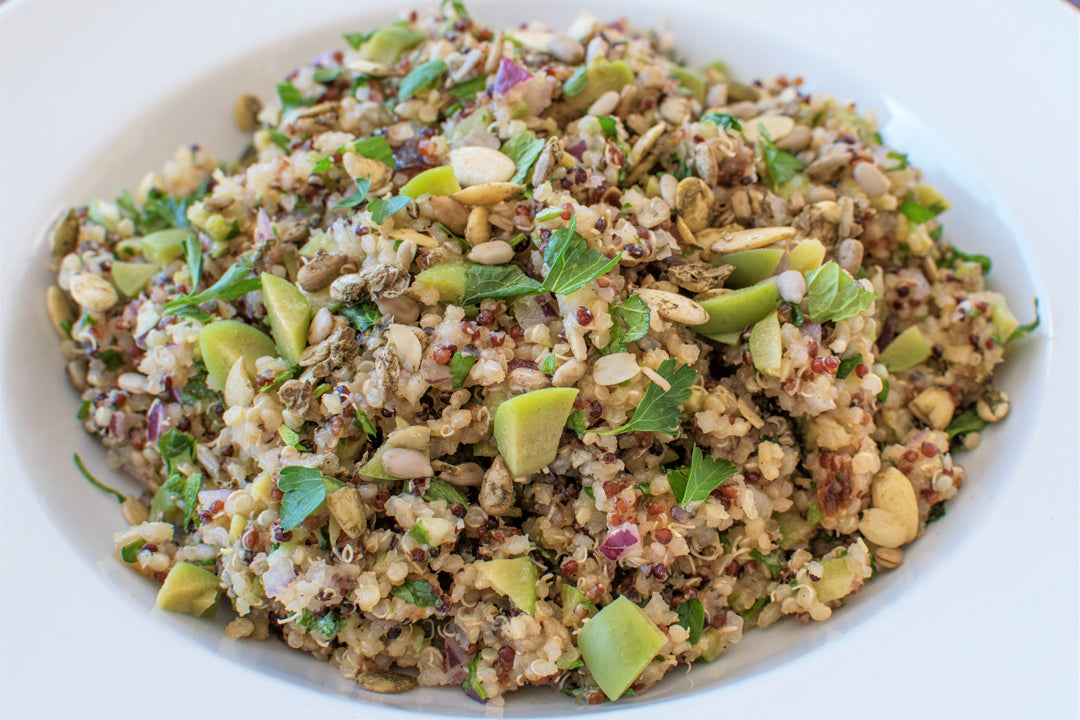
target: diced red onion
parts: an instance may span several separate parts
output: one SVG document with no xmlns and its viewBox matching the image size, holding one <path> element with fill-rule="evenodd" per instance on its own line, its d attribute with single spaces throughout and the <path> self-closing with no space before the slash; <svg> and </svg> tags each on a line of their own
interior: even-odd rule
<svg viewBox="0 0 1080 720">
<path fill-rule="evenodd" d="M 159 401 L 155 400 L 150 409 L 147 416 L 147 440 L 152 443 L 156 443 L 161 435 L 161 426 L 164 412 L 162 404 Z"/>
<path fill-rule="evenodd" d="M 270 218 L 263 207 L 258 212 L 256 229 L 254 235 L 255 242 L 263 242 L 273 237 L 274 233 Z"/>
<path fill-rule="evenodd" d="M 125 438 L 127 426 L 125 413 L 120 411 L 114 411 L 111 417 L 109 427 L 109 431 L 112 436 L 117 439 Z"/>
<path fill-rule="evenodd" d="M 820 323 L 804 322 L 800 329 L 804 336 L 808 338 L 813 339 L 820 342 L 822 336 Z"/>
<path fill-rule="evenodd" d="M 533 75 L 516 63 L 508 58 L 503 57 L 500 62 L 495 81 L 494 88 L 495 93 L 501 95 L 505 94 L 508 90 L 519 83 L 529 79 Z"/>
<path fill-rule="evenodd" d="M 421 363 L 420 369 L 422 378 L 430 385 L 436 385 L 451 380 L 451 375 L 447 366 L 441 365 L 430 358 L 426 358 Z"/>
<path fill-rule="evenodd" d="M 296 579 L 295 568 L 288 552 L 278 549 L 266 557 L 270 567 L 261 577 L 265 591 L 268 596 L 276 596 Z"/>
<path fill-rule="evenodd" d="M 328 50 L 316 56 L 312 61 L 312 65 L 323 66 L 329 66 L 335 64 L 335 55 L 336 51 Z"/>
<path fill-rule="evenodd" d="M 583 161 L 583 155 L 587 148 L 587 144 L 584 140 L 580 140 L 565 148 L 566 152 L 572 155 L 579 161 Z"/>
<path fill-rule="evenodd" d="M 640 552 L 641 544 L 640 537 L 636 525 L 629 523 L 625 523 L 609 532 L 607 537 L 599 547 L 599 552 L 609 559 L 617 561 L 626 556 Z"/>
<path fill-rule="evenodd" d="M 541 310 L 545 317 L 553 317 L 558 316 L 556 312 L 551 306 L 546 297 L 538 295 L 534 296 L 534 300 Z"/>
</svg>

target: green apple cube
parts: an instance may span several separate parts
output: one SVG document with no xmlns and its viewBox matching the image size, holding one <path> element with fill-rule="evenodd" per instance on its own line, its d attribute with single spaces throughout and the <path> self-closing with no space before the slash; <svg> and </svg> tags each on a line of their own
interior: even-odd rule
<svg viewBox="0 0 1080 720">
<path fill-rule="evenodd" d="M 244 366 L 251 378 L 257 375 L 255 362 L 258 358 L 266 356 L 277 357 L 277 348 L 272 338 L 256 328 L 239 321 L 231 320 L 222 320 L 204 326 L 200 332 L 199 341 L 202 355 L 207 371 L 219 389 L 223 389 L 229 372 L 237 359 L 244 357 Z"/>
<path fill-rule="evenodd" d="M 426 194 L 437 196 L 447 196 L 452 195 L 462 189 L 456 177 L 452 166 L 440 166 L 422 172 L 411 179 L 400 189 L 400 194 L 412 198 L 416 198 Z"/>
<path fill-rule="evenodd" d="M 577 644 L 585 664 L 601 689 L 610 700 L 614 701 L 622 695 L 666 643 L 668 637 L 648 617 L 643 610 L 625 597 L 621 596 L 604 608 L 577 633 Z"/>
<path fill-rule="evenodd" d="M 726 643 L 720 630 L 710 627 L 706 627 L 703 632 L 699 640 L 698 645 L 701 651 L 701 659 L 707 662 L 713 662 L 720 656 L 726 647 Z"/>
<path fill-rule="evenodd" d="M 587 83 L 584 89 L 576 95 L 567 99 L 567 104 L 576 109 L 583 109 L 589 106 L 602 95 L 610 91 L 620 91 L 622 87 L 634 83 L 634 73 L 623 60 L 617 60 L 611 63 L 601 59 L 592 63 L 586 71 Z"/>
<path fill-rule="evenodd" d="M 916 324 L 901 332 L 881 353 L 879 359 L 890 372 L 904 370 L 921 362 L 931 355 L 931 348 Z"/>
<path fill-rule="evenodd" d="M 463 262 L 449 262 L 433 266 L 419 273 L 414 280 L 414 284 L 426 285 L 435 289 L 439 294 L 440 300 L 450 302 L 462 297 L 465 291 L 467 263 Z"/>
<path fill-rule="evenodd" d="M 312 310 L 308 301 L 300 290 L 287 280 L 269 273 L 261 274 L 263 300 L 271 327 L 272 335 L 283 358 L 291 364 L 295 365 L 306 346 L 308 330 L 312 315 Z"/>
<path fill-rule="evenodd" d="M 136 297 L 146 286 L 152 277 L 160 271 L 160 266 L 154 264 L 114 261 L 111 270 L 115 286 L 126 296 L 130 298 Z"/>
<path fill-rule="evenodd" d="M 778 308 L 781 302 L 775 281 L 770 281 L 706 299 L 699 303 L 709 314 L 710 318 L 708 322 L 691 327 L 696 332 L 705 336 L 740 332 L 753 325 Z"/>
<path fill-rule="evenodd" d="M 531 391 L 505 401 L 496 410 L 493 423 L 493 434 L 497 442 L 499 452 L 513 477 L 524 477 L 539 471 L 555 459 L 566 421 L 573 410 L 573 405 L 579 390 L 575 388 L 557 388 L 553 387 Z"/>
<path fill-rule="evenodd" d="M 849 568 L 845 557 L 837 557 L 821 563 L 823 569 L 821 578 L 811 583 L 818 600 L 823 603 L 828 603 L 841 598 L 851 593 L 853 588 L 854 577 Z"/>
<path fill-rule="evenodd" d="M 705 107 L 706 97 L 707 84 L 704 76 L 700 73 L 685 67 L 675 66 L 670 69 L 669 73 L 672 78 L 676 79 L 683 88 L 689 92 Z"/>
<path fill-rule="evenodd" d="M 736 289 L 748 287 L 757 283 L 773 275 L 783 256 L 783 250 L 776 248 L 758 248 L 727 254 L 713 261 L 714 265 L 718 266 L 731 264 L 734 268 L 731 274 L 725 279 L 725 287 Z"/>
<path fill-rule="evenodd" d="M 478 574 L 485 579 L 496 592 L 508 598 L 522 611 L 530 615 L 534 612 L 537 598 L 536 594 L 537 570 L 532 560 L 528 556 L 517 558 L 475 562 L 474 566 Z"/>
<path fill-rule="evenodd" d="M 155 232 L 145 236 L 141 239 L 142 252 L 145 258 L 160 265 L 165 265 L 181 257 L 184 253 L 182 245 L 183 240 L 192 235 L 191 231 L 179 229 L 169 229 Z"/>
<path fill-rule="evenodd" d="M 416 46 L 426 38 L 423 34 L 404 25 L 394 24 L 389 24 L 376 29 L 360 48 L 359 54 L 362 59 L 383 65 L 392 66 L 396 64 L 404 52 Z"/>
<path fill-rule="evenodd" d="M 755 368 L 763 374 L 779 377 L 781 373 L 782 348 L 781 331 L 777 313 L 772 312 L 754 325 L 751 331 L 749 341 L 749 348 Z"/>
<path fill-rule="evenodd" d="M 561 585 L 560 591 L 561 599 L 563 624 L 568 627 L 576 627 L 582 623 L 575 613 L 575 609 L 580 605 L 586 608 L 588 617 L 595 615 L 597 611 L 595 605 L 574 585 L 564 581 Z"/>
<path fill-rule="evenodd" d="M 999 298 L 995 304 L 991 321 L 995 329 L 995 336 L 999 342 L 1006 342 L 1018 328 L 1020 324 L 1018 320 L 1008 307 L 1004 298 Z"/>
<path fill-rule="evenodd" d="M 183 561 L 175 565 L 169 572 L 158 593 L 156 600 L 157 607 L 166 610 L 186 613 L 197 616 L 207 616 L 216 606 L 219 593 L 219 576 L 201 567 Z"/>
<path fill-rule="evenodd" d="M 790 269 L 804 273 L 820 268 L 827 252 L 824 246 L 818 239 L 808 239 L 800 242 L 789 251 L 788 264 Z"/>
</svg>

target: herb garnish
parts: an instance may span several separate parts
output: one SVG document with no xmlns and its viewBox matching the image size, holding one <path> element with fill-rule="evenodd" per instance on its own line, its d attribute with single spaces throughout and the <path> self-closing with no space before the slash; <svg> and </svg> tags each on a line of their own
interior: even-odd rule
<svg viewBox="0 0 1080 720">
<path fill-rule="evenodd" d="M 542 284 L 544 289 L 558 295 L 567 295 L 579 289 L 616 266 L 621 258 L 621 253 L 610 259 L 589 246 L 585 238 L 576 232 L 576 216 L 572 216 L 568 227 L 553 232 L 543 253 L 543 259 L 550 269 Z"/>
<path fill-rule="evenodd" d="M 526 275 L 517 265 L 492 265 L 468 264 L 465 271 L 465 291 L 461 301 L 464 306 L 488 298 L 503 298 L 534 295 L 543 291 L 541 284 Z"/>
<path fill-rule="evenodd" d="M 447 91 L 450 95 L 464 101 L 469 101 L 475 99 L 476 95 L 485 90 L 487 77 L 483 76 L 479 76 L 455 85 Z"/>
<path fill-rule="evenodd" d="M 862 357 L 861 353 L 848 358 L 843 359 L 837 369 L 836 376 L 837 379 L 846 379 L 850 374 L 862 361 Z"/>
<path fill-rule="evenodd" d="M 427 580 L 417 579 L 410 579 L 391 589 L 391 595 L 407 601 L 418 607 L 432 607 L 438 605 L 440 601 L 439 596 Z"/>
<path fill-rule="evenodd" d="M 742 126 L 738 119 L 727 113 L 711 112 L 704 115 L 700 118 L 700 122 L 711 122 L 715 124 L 726 132 L 730 132 L 732 129 L 742 131 Z"/>
<path fill-rule="evenodd" d="M 532 132 L 521 132 L 510 139 L 501 147 L 501 152 L 515 162 L 516 171 L 509 181 L 513 183 L 523 184 L 528 176 L 529 172 L 544 148 L 545 140 L 537 137 Z"/>
<path fill-rule="evenodd" d="M 815 322 L 839 321 L 855 316 L 869 308 L 877 297 L 877 293 L 865 290 L 845 271 L 834 261 L 830 261 L 820 268 L 806 273 L 808 304 L 808 315 Z"/>
<path fill-rule="evenodd" d="M 456 351 L 451 358 L 449 365 L 451 373 L 451 382 L 453 388 L 461 388 L 471 369 L 477 360 L 476 356 Z"/>
<path fill-rule="evenodd" d="M 696 598 L 692 598 L 683 602 L 675 609 L 678 616 L 678 624 L 685 628 L 689 631 L 689 641 L 691 645 L 697 644 L 704 627 L 704 609 L 702 603 Z"/>
<path fill-rule="evenodd" d="M 580 436 L 588 432 L 588 428 L 584 418 L 584 412 L 581 408 L 572 412 L 569 416 L 566 422 L 566 427 Z"/>
<path fill-rule="evenodd" d="M 776 579 L 780 572 L 782 565 L 780 560 L 773 556 L 762 553 L 759 549 L 756 548 L 750 551 L 749 556 L 763 565 L 768 572 L 771 579 Z"/>
<path fill-rule="evenodd" d="M 445 71 L 447 67 L 444 61 L 436 59 L 429 61 L 417 66 L 407 75 L 403 78 L 399 87 L 398 100 L 405 101 L 411 98 L 418 92 L 433 87 L 438 80 Z"/>
<path fill-rule="evenodd" d="M 792 180 L 800 170 L 806 168 L 795 156 L 788 152 L 777 148 L 763 124 L 758 124 L 759 141 L 761 145 L 762 153 L 769 176 L 774 186 Z"/>
<path fill-rule="evenodd" d="M 356 304 L 341 306 L 334 312 L 346 318 L 358 333 L 367 332 L 379 322 L 382 316 L 374 302 L 370 301 L 365 301 Z"/>
<path fill-rule="evenodd" d="M 99 489 L 116 497 L 119 503 L 123 503 L 126 497 L 118 491 L 102 483 L 98 480 L 88 471 L 79 455 L 76 452 L 73 456 L 76 467 L 86 480 Z"/>
<path fill-rule="evenodd" d="M 582 65 L 577 68 L 565 82 L 563 85 L 563 95 L 568 98 L 573 97 L 584 91 L 588 84 L 587 66 Z"/>
<path fill-rule="evenodd" d="M 982 419 L 973 407 L 955 416 L 947 427 L 945 431 L 950 440 L 958 435 L 964 435 L 971 432 L 980 432 L 987 427 L 989 423 Z"/>
<path fill-rule="evenodd" d="M 328 640 L 335 638 L 337 633 L 345 623 L 344 619 L 340 618 L 334 611 L 330 611 L 321 617 L 317 616 L 307 609 L 304 609 L 296 622 L 303 627 L 309 630 L 320 634 Z"/>
<path fill-rule="evenodd" d="M 251 269 L 247 261 L 240 261 L 231 266 L 216 283 L 202 292 L 194 295 L 190 294 L 168 301 L 165 305 L 164 314 L 183 314 L 184 309 L 190 306 L 196 306 L 212 300 L 233 300 L 246 294 L 261 289 L 261 280 L 257 277 L 249 277 Z"/>
<path fill-rule="evenodd" d="M 704 455 L 699 447 L 695 444 L 691 456 L 691 466 L 669 470 L 667 474 L 668 482 L 677 501 L 681 506 L 686 507 L 693 503 L 707 499 L 712 492 L 737 471 L 736 466 L 728 460 Z"/>
<path fill-rule="evenodd" d="M 370 186 L 370 177 L 355 177 L 356 189 L 336 204 L 335 209 L 356 207 L 365 201 Z"/>
<path fill-rule="evenodd" d="M 441 500 L 446 502 L 447 506 L 451 507 L 456 503 L 460 503 L 467 506 L 468 504 L 464 496 L 452 485 L 438 478 L 431 478 L 428 482 L 428 486 L 423 496 L 426 501 L 431 502 Z"/>
<path fill-rule="evenodd" d="M 391 198 L 375 198 L 369 201 L 368 208 L 373 222 L 378 225 L 383 224 L 387 218 L 407 206 L 411 198 L 403 195 L 399 195 Z"/>
<path fill-rule="evenodd" d="M 277 484 L 282 493 L 280 514 L 282 531 L 290 531 L 302 522 L 324 502 L 327 492 L 326 482 L 317 468 L 297 466 L 289 466 L 281 469 Z"/>
<path fill-rule="evenodd" d="M 669 357 L 657 369 L 657 373 L 670 384 L 670 390 L 665 390 L 654 382 L 649 384 L 630 421 L 621 427 L 601 432 L 600 434 L 619 434 L 632 431 L 651 432 L 674 435 L 678 432 L 681 407 L 691 395 L 690 387 L 696 378 L 696 371 L 685 365 L 676 365 L 675 359 Z"/>
<path fill-rule="evenodd" d="M 603 355 L 608 355 L 625 351 L 628 343 L 642 339 L 648 332 L 650 324 L 650 309 L 640 298 L 637 294 L 632 294 L 625 300 L 610 306 L 609 311 L 612 321 L 612 326 L 608 345 L 598 351 Z"/>
<path fill-rule="evenodd" d="M 283 112 L 287 112 L 295 108 L 313 105 L 315 102 L 315 98 L 305 98 L 301 93 L 290 81 L 277 84 L 277 91 L 282 107 Z"/>
</svg>

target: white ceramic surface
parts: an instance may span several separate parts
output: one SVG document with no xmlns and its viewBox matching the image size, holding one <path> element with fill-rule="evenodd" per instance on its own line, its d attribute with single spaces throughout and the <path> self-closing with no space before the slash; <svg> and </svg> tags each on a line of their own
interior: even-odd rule
<svg viewBox="0 0 1080 720">
<path fill-rule="evenodd" d="M 966 461 L 970 479 L 945 517 L 911 548 L 902 568 L 877 580 L 826 624 L 806 627 L 790 623 L 752 634 L 716 664 L 674 673 L 645 697 L 584 709 L 545 689 L 513 697 L 503 713 L 507 717 L 618 711 L 619 718 L 712 711 L 834 718 L 842 707 L 875 706 L 875 715 L 1069 716 L 1076 703 L 1076 519 L 1077 13 L 1052 0 L 1030 4 L 1004 24 L 973 3 L 850 4 L 779 1 L 728 7 L 686 0 L 664 4 L 595 1 L 590 7 L 602 18 L 624 13 L 641 24 L 667 23 L 692 61 L 723 57 L 744 78 L 780 72 L 805 76 L 810 86 L 877 110 L 886 142 L 907 152 L 953 202 L 945 232 L 963 248 L 994 257 L 993 286 L 1007 293 L 1021 318 L 1029 315 L 1028 298 L 1038 294 L 1045 324 L 1013 356 L 998 380 L 1013 396 L 1013 415 Z M 147 169 L 158 167 L 179 144 L 198 142 L 227 157 L 242 147 L 229 112 L 234 95 L 249 89 L 270 98 L 274 81 L 339 38 L 396 14 L 395 3 L 321 2 L 298 18 L 285 2 L 202 3 L 121 1 L 76 4 L 50 0 L 11 0 L 0 8 L 1 200 L 5 325 L 0 341 L 3 457 L 2 699 L 5 718 L 58 717 L 76 708 L 83 717 L 186 718 L 214 706 L 215 714 L 318 711 L 342 717 L 391 716 L 389 706 L 431 713 L 500 714 L 449 690 L 423 690 L 390 699 L 362 693 L 327 666 L 272 643 L 235 643 L 220 638 L 221 627 L 151 609 L 155 589 L 111 560 L 111 532 L 124 524 L 115 505 L 76 476 L 69 455 L 76 450 L 105 478 L 103 454 L 77 427 L 75 392 L 67 387 L 40 299 L 49 280 L 39 234 L 57 210 L 133 186 Z M 561 27 L 582 3 L 559 0 L 534 7 L 525 3 L 470 2 L 474 15 L 495 25 L 537 16 Z M 1025 32 L 1039 41 L 1017 46 Z"/>
</svg>

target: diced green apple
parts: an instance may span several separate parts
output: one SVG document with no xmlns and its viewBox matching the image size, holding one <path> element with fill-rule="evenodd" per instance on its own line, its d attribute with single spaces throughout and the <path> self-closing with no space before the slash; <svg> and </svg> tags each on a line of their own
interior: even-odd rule
<svg viewBox="0 0 1080 720">
<path fill-rule="evenodd" d="M 449 262 L 433 266 L 420 272 L 414 280 L 414 284 L 426 285 L 438 290 L 440 301 L 453 301 L 463 296 L 465 291 L 467 262 Z"/>
<path fill-rule="evenodd" d="M 202 356 L 208 372 L 218 388 L 223 389 L 229 372 L 237 359 L 244 357 L 244 367 L 253 379 L 257 374 L 255 362 L 258 358 L 266 356 L 277 357 L 277 348 L 272 338 L 256 328 L 239 321 L 231 320 L 222 320 L 204 326 L 200 332 L 199 339 Z"/>
<path fill-rule="evenodd" d="M 783 256 L 784 250 L 777 248 L 758 248 L 727 254 L 713 261 L 714 265 L 719 266 L 729 264 L 734 268 L 731 274 L 725 279 L 725 287 L 737 289 L 751 286 L 773 275 Z"/>
<path fill-rule="evenodd" d="M 895 337 L 891 343 L 880 353 L 879 360 L 891 372 L 903 370 L 918 364 L 931 355 L 931 348 L 917 325 L 913 325 Z"/>
<path fill-rule="evenodd" d="M 432 168 L 420 173 L 408 181 L 400 190 L 400 194 L 413 198 L 417 198 L 423 195 L 445 196 L 452 195 L 462 189 L 455 175 L 454 168 L 448 165 Z"/>
<path fill-rule="evenodd" d="M 775 282 L 770 281 L 703 300 L 700 303 L 711 316 L 708 322 L 692 327 L 694 331 L 704 335 L 722 335 L 727 333 L 740 332 L 753 325 L 779 307 L 781 301 Z"/>
<path fill-rule="evenodd" d="M 269 273 L 261 274 L 263 301 L 267 311 L 273 337 L 283 358 L 291 364 L 296 364 L 307 344 L 308 329 L 312 316 L 312 310 L 308 301 L 300 290 L 287 280 Z"/>
<path fill-rule="evenodd" d="M 563 624 L 568 627 L 577 627 L 582 622 L 575 612 L 578 606 L 585 607 L 588 617 L 595 615 L 597 611 L 596 607 L 575 585 L 564 581 L 560 588 Z"/>
<path fill-rule="evenodd" d="M 588 81 L 586 86 L 579 94 L 567 99 L 567 103 L 573 108 L 582 110 L 588 107 L 603 94 L 609 91 L 620 91 L 622 87 L 634 83 L 634 73 L 623 60 L 617 60 L 611 63 L 604 60 L 593 61 L 586 72 Z"/>
<path fill-rule="evenodd" d="M 849 568 L 845 557 L 839 557 L 822 562 L 823 573 L 820 579 L 812 583 L 818 600 L 824 604 L 841 598 L 851 593 L 853 584 L 854 578 Z"/>
<path fill-rule="evenodd" d="M 359 54 L 362 59 L 388 66 L 392 66 L 396 64 L 404 52 L 417 45 L 425 39 L 424 34 L 401 24 L 390 24 L 377 28 L 360 48 Z"/>
<path fill-rule="evenodd" d="M 182 562 L 173 566 L 166 577 L 157 595 L 156 604 L 161 609 L 204 617 L 211 615 L 216 606 L 219 594 L 219 577 L 205 569 L 189 563 Z"/>
<path fill-rule="evenodd" d="M 789 269 L 804 273 L 817 269 L 822 265 L 827 251 L 824 246 L 819 240 L 811 238 L 801 241 L 790 250 L 788 260 Z"/>
<path fill-rule="evenodd" d="M 144 289 L 152 277 L 162 269 L 157 264 L 136 263 L 121 261 L 114 261 L 111 270 L 115 286 L 127 297 L 134 298 Z"/>
<path fill-rule="evenodd" d="M 781 363 L 783 350 L 781 336 L 781 330 L 777 313 L 774 311 L 756 323 L 752 328 L 749 339 L 749 348 L 755 368 L 763 374 L 779 377 L 781 372 Z"/>
<path fill-rule="evenodd" d="M 532 615 L 535 609 L 537 597 L 536 593 L 537 571 L 534 562 L 527 556 L 510 559 L 500 559 L 476 562 L 474 566 L 478 574 L 486 579 L 496 592 L 507 597 L 523 612 Z"/>
<path fill-rule="evenodd" d="M 505 401 L 496 410 L 493 423 L 493 433 L 498 445 L 499 452 L 513 477 L 524 477 L 539 471 L 555 459 L 566 421 L 573 410 L 573 404 L 579 391 L 575 388 L 557 388 L 553 387 L 531 391 Z"/>
<path fill-rule="evenodd" d="M 145 236 L 141 240 L 143 256 L 151 262 L 164 265 L 181 257 L 184 252 L 182 245 L 183 240 L 191 235 L 191 231 L 180 229 L 168 229 L 155 232 Z"/>
<path fill-rule="evenodd" d="M 577 643 L 585 664 L 601 689 L 610 700 L 614 701 L 622 695 L 666 643 L 667 637 L 648 617 L 643 610 L 625 597 L 620 596 L 596 615 L 578 632 Z"/>
</svg>

